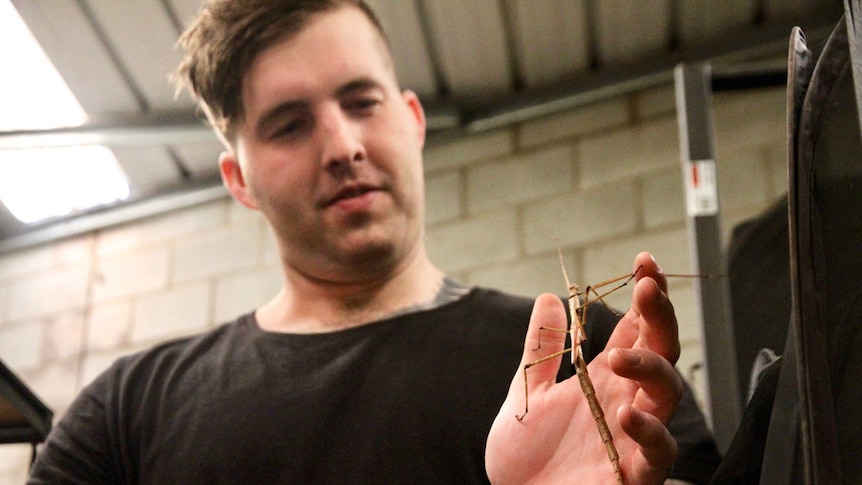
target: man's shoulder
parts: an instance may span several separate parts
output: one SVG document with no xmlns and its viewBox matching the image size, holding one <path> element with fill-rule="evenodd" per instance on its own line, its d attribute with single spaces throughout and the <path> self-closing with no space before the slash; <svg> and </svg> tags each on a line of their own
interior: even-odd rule
<svg viewBox="0 0 862 485">
<path fill-rule="evenodd" d="M 148 348 L 134 352 L 116 359 L 110 367 L 102 374 L 101 378 L 117 378 L 125 380 L 131 377 L 138 377 L 143 373 L 163 372 L 182 363 L 195 361 L 204 362 L 216 356 L 225 352 L 227 348 L 238 345 L 253 329 L 249 328 L 249 321 L 253 317 L 249 314 L 229 322 L 223 323 L 209 330 L 192 335 L 179 337 L 158 343 Z"/>
<path fill-rule="evenodd" d="M 480 308 L 499 309 L 503 311 L 511 309 L 523 310 L 524 309 L 532 309 L 534 298 L 518 295 L 500 290 L 481 286 L 474 286 L 461 302 L 468 308 Z"/>
</svg>

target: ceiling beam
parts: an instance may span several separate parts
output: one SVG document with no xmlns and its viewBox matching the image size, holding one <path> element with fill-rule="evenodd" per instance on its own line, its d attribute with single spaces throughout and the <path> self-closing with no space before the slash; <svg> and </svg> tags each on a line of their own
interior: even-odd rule
<svg viewBox="0 0 862 485">
<path fill-rule="evenodd" d="M 559 112 L 650 87 L 672 82 L 674 66 L 681 63 L 710 62 L 717 64 L 713 70 L 717 76 L 722 77 L 722 65 L 728 66 L 728 78 L 732 73 L 733 65 L 756 59 L 785 55 L 791 26 L 783 25 L 760 26 L 756 31 L 727 32 L 722 43 L 700 46 L 625 66 L 602 68 L 560 85 L 513 95 L 497 103 L 471 107 L 469 100 L 453 100 L 427 103 L 426 114 L 429 132 L 458 131 L 473 133 L 492 129 Z M 216 138 L 209 127 L 193 112 L 182 111 L 109 118 L 91 121 L 81 126 L 40 130 L 0 131 L 0 150 L 90 145 L 131 146 L 214 142 Z M 835 25 L 834 17 L 820 20 L 814 19 L 806 33 L 812 44 L 827 38 Z M 775 78 L 774 64 L 767 75 Z"/>
<path fill-rule="evenodd" d="M 430 136 L 441 134 L 449 136 L 488 130 L 559 112 L 672 81 L 674 67 L 681 62 L 713 62 L 713 89 L 741 89 L 782 82 L 785 67 L 781 60 L 785 56 L 790 28 L 786 26 L 770 26 L 745 34 L 726 33 L 727 41 L 720 46 L 703 47 L 628 66 L 601 69 L 560 86 L 513 96 L 493 105 L 476 106 L 454 100 L 426 103 L 426 114 Z M 95 120 L 78 127 L 39 130 L 0 132 L 0 150 L 102 144 L 114 146 L 179 144 L 216 141 L 216 137 L 199 116 L 191 112 L 173 112 Z M 20 231 L 0 239 L 0 253 L 76 235 L 227 196 L 218 179 L 158 194 L 142 200 L 113 206 Z M 835 26 L 834 18 L 812 23 L 805 32 L 812 45 L 827 38 Z"/>
</svg>

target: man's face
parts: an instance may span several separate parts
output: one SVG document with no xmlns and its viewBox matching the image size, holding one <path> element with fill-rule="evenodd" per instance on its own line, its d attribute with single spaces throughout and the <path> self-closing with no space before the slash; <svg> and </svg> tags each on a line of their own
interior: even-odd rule
<svg viewBox="0 0 862 485">
<path fill-rule="evenodd" d="M 414 93 L 399 91 L 385 42 L 366 17 L 357 8 L 345 7 L 318 15 L 294 37 L 271 46 L 259 54 L 244 77 L 242 93 L 245 116 L 237 128 L 235 152 L 222 155 L 221 170 L 227 186 L 240 201 L 263 212 L 278 236 L 284 261 L 295 270 L 316 280 L 346 282 L 365 277 L 377 277 L 392 271 L 421 244 L 424 210 L 421 153 L 424 140 L 424 114 Z"/>
</svg>

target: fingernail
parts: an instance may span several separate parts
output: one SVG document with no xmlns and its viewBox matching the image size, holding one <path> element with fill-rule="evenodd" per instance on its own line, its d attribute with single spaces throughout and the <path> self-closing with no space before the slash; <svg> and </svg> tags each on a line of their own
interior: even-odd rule
<svg viewBox="0 0 862 485">
<path fill-rule="evenodd" d="M 656 269 L 658 273 L 663 273 L 663 271 L 661 267 L 651 253 L 650 256 L 652 260 L 655 265 Z"/>
<path fill-rule="evenodd" d="M 629 349 L 625 349 L 619 348 L 618 350 L 623 358 L 626 364 L 630 366 L 634 366 L 641 363 L 641 356 L 640 354 Z"/>
</svg>

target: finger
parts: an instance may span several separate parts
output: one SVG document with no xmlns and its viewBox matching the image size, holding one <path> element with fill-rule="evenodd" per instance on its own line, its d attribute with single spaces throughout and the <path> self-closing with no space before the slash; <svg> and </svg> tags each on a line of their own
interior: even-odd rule
<svg viewBox="0 0 862 485">
<path fill-rule="evenodd" d="M 638 346 L 649 348 L 661 355 L 674 364 L 678 358 L 680 350 L 678 335 L 678 326 L 673 306 L 666 293 L 661 288 L 660 283 L 651 277 L 643 277 L 636 285 L 633 293 L 631 311 L 632 315 L 638 323 Z"/>
<path fill-rule="evenodd" d="M 640 411 L 632 406 L 624 405 L 617 410 L 617 419 L 625 433 L 633 439 L 638 446 L 639 452 L 632 458 L 633 476 L 645 478 L 644 482 L 659 482 L 666 479 L 673 464 L 678 450 L 676 442 L 663 423 L 652 415 Z M 651 476 L 655 480 L 650 480 Z"/>
<path fill-rule="evenodd" d="M 534 364 L 538 360 L 563 350 L 566 338 L 567 320 L 565 309 L 559 297 L 551 294 L 542 294 L 535 301 L 528 328 L 521 363 L 521 367 Z M 531 367 L 531 382 L 555 381 L 562 356 L 560 355 Z"/>
<path fill-rule="evenodd" d="M 618 375 L 633 380 L 641 390 L 635 394 L 635 398 L 632 404 L 638 409 L 654 416 L 664 423 L 669 422 L 674 409 L 683 395 L 683 384 L 680 376 L 667 360 L 655 353 L 645 349 L 614 349 L 609 352 L 608 362 L 612 370 Z"/>
<path fill-rule="evenodd" d="M 607 347 L 632 347 L 642 337 L 639 345 L 652 348 L 672 361 L 676 361 L 679 352 L 677 324 L 672 304 L 667 297 L 667 279 L 659 265 L 648 252 L 641 252 L 635 257 L 634 266 L 635 282 L 630 309 L 624 316 L 610 338 Z M 646 326 L 642 323 L 646 319 Z"/>
<path fill-rule="evenodd" d="M 636 281 L 637 281 L 646 276 L 653 278 L 657 283 L 662 292 L 667 293 L 667 279 L 663 271 L 651 254 L 647 252 L 641 252 L 635 257 L 633 271 Z"/>
</svg>

